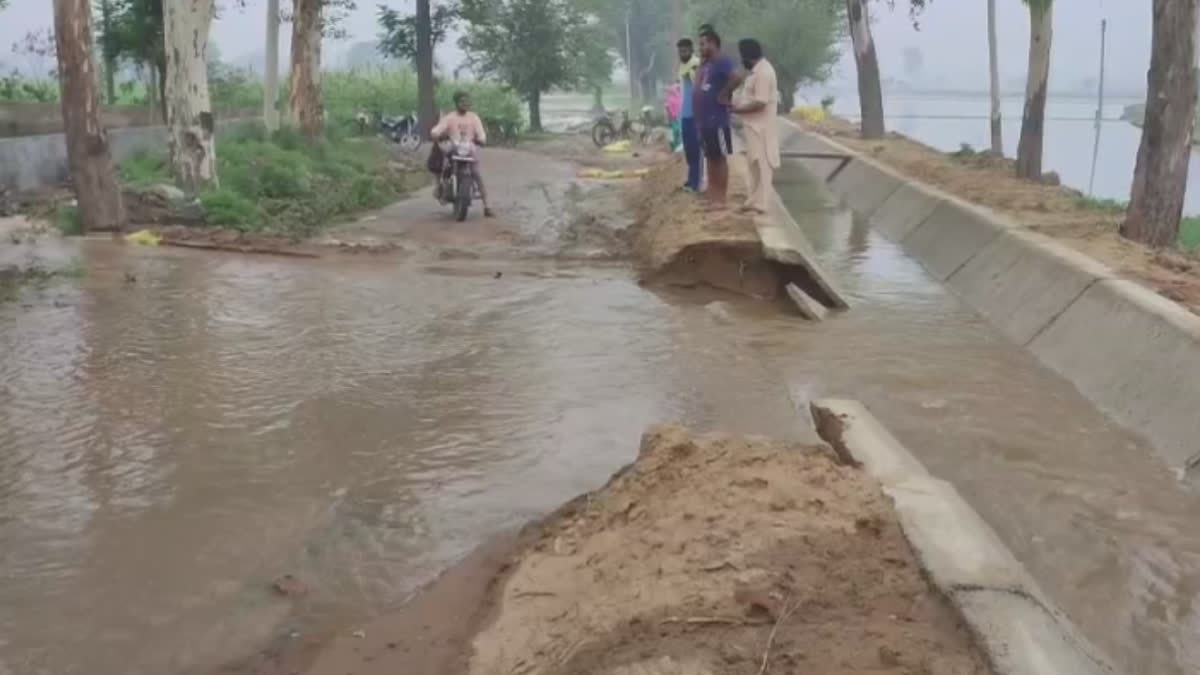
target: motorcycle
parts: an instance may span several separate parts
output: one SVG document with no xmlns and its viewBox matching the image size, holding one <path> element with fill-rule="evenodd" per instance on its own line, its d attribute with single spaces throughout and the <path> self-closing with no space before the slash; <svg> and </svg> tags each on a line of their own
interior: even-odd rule
<svg viewBox="0 0 1200 675">
<path fill-rule="evenodd" d="M 379 126 L 381 131 L 387 138 L 400 145 L 402 149 L 408 152 L 416 152 L 420 147 L 422 142 L 415 113 L 403 116 L 380 116 Z"/>
<path fill-rule="evenodd" d="M 478 185 L 474 177 L 474 166 L 477 160 L 475 143 L 465 140 L 456 142 L 447 138 L 438 142 L 442 153 L 442 165 L 439 177 L 438 199 L 441 204 L 452 204 L 455 219 L 460 222 L 466 219 L 473 199 L 478 196 Z"/>
</svg>

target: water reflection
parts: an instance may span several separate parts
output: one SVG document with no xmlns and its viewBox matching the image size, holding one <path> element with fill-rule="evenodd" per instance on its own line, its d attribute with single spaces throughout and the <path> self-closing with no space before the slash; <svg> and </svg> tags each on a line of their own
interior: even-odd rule
<svg viewBox="0 0 1200 675">
<path fill-rule="evenodd" d="M 990 148 L 989 101 L 986 97 L 944 97 L 889 94 L 885 102 L 889 128 L 943 151 L 956 151 L 965 143 L 977 149 Z M 1059 173 L 1064 184 L 1082 191 L 1088 191 L 1095 137 L 1095 102 L 1077 99 L 1059 100 L 1051 98 L 1047 103 L 1043 167 Z M 1141 130 L 1129 123 L 1119 119 L 1126 105 L 1145 102 L 1140 99 L 1108 99 L 1105 104 L 1094 186 L 1094 197 L 1128 201 Z M 1006 156 L 1015 157 L 1024 103 L 1022 98 L 1002 98 L 1003 130 Z M 1189 187 L 1185 207 L 1185 214 L 1200 214 L 1200 159 L 1194 151 L 1190 156 Z M 839 115 L 857 120 L 859 113 L 857 97 L 837 100 L 834 110 Z M 973 119 L 946 119 L 947 116 L 969 116 Z"/>
</svg>

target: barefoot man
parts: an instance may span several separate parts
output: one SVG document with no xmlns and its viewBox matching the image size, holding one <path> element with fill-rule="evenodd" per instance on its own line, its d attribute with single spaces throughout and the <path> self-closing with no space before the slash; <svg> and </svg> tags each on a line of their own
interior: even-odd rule
<svg viewBox="0 0 1200 675">
<path fill-rule="evenodd" d="M 743 85 L 744 99 L 732 109 L 742 119 L 750 181 L 750 191 L 746 202 L 740 210 L 763 214 L 767 213 L 774 170 L 780 166 L 779 143 L 775 126 L 778 103 L 778 87 L 775 69 L 764 57 L 761 45 L 755 39 L 744 39 L 739 42 L 738 48 L 742 62 L 748 74 Z"/>
<path fill-rule="evenodd" d="M 707 169 L 708 181 L 707 196 L 713 208 L 723 208 L 726 202 L 728 186 L 728 169 L 727 156 L 732 153 L 730 122 L 730 94 L 741 83 L 732 60 L 721 53 L 721 37 L 707 25 L 700 35 L 700 46 L 702 62 L 697 76 L 694 112 Z"/>
</svg>

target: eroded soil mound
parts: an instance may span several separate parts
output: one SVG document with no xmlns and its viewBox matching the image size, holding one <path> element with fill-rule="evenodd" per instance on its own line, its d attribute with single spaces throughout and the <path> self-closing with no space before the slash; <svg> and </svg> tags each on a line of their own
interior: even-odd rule
<svg viewBox="0 0 1200 675">
<path fill-rule="evenodd" d="M 732 210 L 712 211 L 706 209 L 701 198 L 680 189 L 686 173 L 684 161 L 674 158 L 657 165 L 642 179 L 633 196 L 636 222 L 633 228 L 632 249 L 635 266 L 641 279 L 646 282 L 685 286 L 704 285 L 759 297 L 777 297 L 782 285 L 774 265 L 765 260 L 752 218 Z M 741 204 L 745 195 L 745 185 L 735 171 L 731 176 L 730 205 Z"/>
<path fill-rule="evenodd" d="M 490 625 L 474 639 L 469 673 L 573 674 L 761 673 L 764 656 L 770 673 L 980 673 L 989 672 L 951 611 L 927 588 L 884 495 L 860 471 L 837 464 L 828 452 L 754 438 L 694 436 L 681 427 L 664 425 L 645 434 L 638 460 L 597 492 L 578 499 L 547 521 L 496 591 L 499 609 Z"/>
</svg>

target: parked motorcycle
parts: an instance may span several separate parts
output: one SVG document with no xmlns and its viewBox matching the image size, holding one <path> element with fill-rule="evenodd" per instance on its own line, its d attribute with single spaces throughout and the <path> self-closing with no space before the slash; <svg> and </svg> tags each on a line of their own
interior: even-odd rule
<svg viewBox="0 0 1200 675">
<path fill-rule="evenodd" d="M 402 149 L 408 152 L 415 152 L 420 148 L 422 141 L 418 127 L 417 115 L 411 113 L 403 116 L 380 116 L 379 124 L 381 133 L 394 142 L 400 145 Z"/>
<path fill-rule="evenodd" d="M 473 199 L 478 196 L 478 185 L 474 176 L 474 166 L 477 161 L 475 143 L 466 140 L 456 141 L 445 139 L 438 142 L 442 155 L 442 163 L 437 194 L 440 203 L 452 205 L 455 219 L 460 222 L 466 219 Z"/>
</svg>

